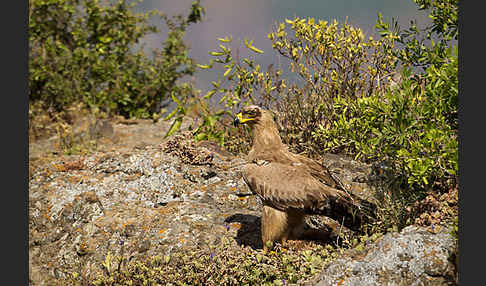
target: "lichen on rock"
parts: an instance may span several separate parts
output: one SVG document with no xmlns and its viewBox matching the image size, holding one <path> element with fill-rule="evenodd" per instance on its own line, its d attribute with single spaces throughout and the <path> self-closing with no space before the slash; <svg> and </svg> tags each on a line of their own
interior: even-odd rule
<svg viewBox="0 0 486 286">
<path fill-rule="evenodd" d="M 208 259 L 225 263 L 234 268 L 206 268 L 222 276 L 227 271 L 251 281 L 258 281 L 258 276 L 284 283 L 276 277 L 285 271 L 287 280 L 302 284 L 324 267 L 324 271 L 317 285 L 339 284 L 342 278 L 343 285 L 385 285 L 379 283 L 391 281 L 389 285 L 401 285 L 397 279 L 405 281 L 434 281 L 449 284 L 451 267 L 446 261 L 452 248 L 449 238 L 442 232 L 432 233 L 420 228 L 407 228 L 400 234 L 392 233 L 352 257 L 343 256 L 332 264 L 324 264 L 335 258 L 336 252 L 330 253 L 327 247 L 334 243 L 338 233 L 345 233 L 338 222 L 328 220 L 320 215 L 307 218 L 309 228 L 326 231 L 328 235 L 321 237 L 322 241 L 290 241 L 287 248 L 277 246 L 278 252 L 264 256 L 260 253 L 263 244 L 260 240 L 261 202 L 251 193 L 241 177 L 240 169 L 245 160 L 244 156 L 235 156 L 208 142 L 196 144 L 187 133 L 180 133 L 163 140 L 161 136 L 169 127 L 167 122 L 150 123 L 138 121 L 134 124 L 113 123 L 113 132 L 109 135 L 120 139 L 85 155 L 57 155 L 47 160 L 39 160 L 32 166 L 29 181 L 29 278 L 32 285 L 67 285 L 72 282 L 88 283 L 107 273 L 106 264 L 115 269 L 128 267 L 130 261 L 147 268 L 142 262 L 156 260 L 160 257 L 176 257 L 182 253 L 191 254 L 193 258 Z M 364 179 L 370 172 L 370 166 L 337 156 L 328 156 L 325 163 L 351 191 L 367 195 L 370 187 Z M 212 253 L 220 245 L 226 253 Z M 241 263 L 241 267 L 232 266 L 232 258 Z M 46 147 L 33 143 L 31 149 Z M 231 281 L 231 275 L 217 281 Z M 31 154 L 40 158 L 39 149 Z M 175 272 L 180 270 L 176 264 L 171 266 Z"/>
</svg>

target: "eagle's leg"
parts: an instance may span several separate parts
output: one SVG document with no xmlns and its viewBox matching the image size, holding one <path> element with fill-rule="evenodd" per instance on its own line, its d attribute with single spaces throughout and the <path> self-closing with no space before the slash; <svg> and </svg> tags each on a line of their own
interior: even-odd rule
<svg viewBox="0 0 486 286">
<path fill-rule="evenodd" d="M 287 213 L 276 209 L 269 206 L 264 205 L 262 213 L 262 223 L 261 221 L 262 229 L 262 239 L 264 252 L 268 251 L 267 241 L 273 243 L 277 241 L 286 240 L 289 234 L 290 230 L 288 227 L 288 217 Z"/>
</svg>

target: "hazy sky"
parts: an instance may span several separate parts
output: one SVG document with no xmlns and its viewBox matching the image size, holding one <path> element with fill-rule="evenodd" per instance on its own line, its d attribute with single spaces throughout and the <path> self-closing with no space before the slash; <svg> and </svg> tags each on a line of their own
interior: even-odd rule
<svg viewBox="0 0 486 286">
<path fill-rule="evenodd" d="M 256 55 L 256 60 L 264 66 L 277 62 L 277 53 L 272 51 L 271 42 L 267 37 L 273 25 L 296 16 L 303 18 L 311 17 L 329 21 L 335 19 L 342 23 L 347 18 L 350 23 L 361 28 L 365 32 L 372 36 L 377 36 L 374 27 L 379 11 L 389 21 L 392 17 L 398 20 L 402 27 L 408 27 L 410 20 L 417 20 L 420 25 L 429 22 L 426 13 L 418 10 L 418 6 L 411 0 L 279 0 L 201 0 L 201 5 L 207 10 L 202 22 L 190 26 L 184 41 L 190 46 L 190 56 L 199 63 L 208 64 L 210 57 L 207 52 L 219 49 L 217 37 L 233 36 L 232 51 L 242 45 L 240 39 L 246 38 L 253 41 L 254 46 L 265 51 L 263 55 Z M 180 13 L 187 15 L 191 6 L 192 0 L 146 0 L 139 6 L 139 10 L 146 10 L 157 9 L 169 15 Z M 196 87 L 205 92 L 208 88 L 211 81 L 217 79 L 217 74 L 205 71 L 200 71 L 195 74 L 192 79 L 196 83 Z M 160 35 L 147 37 L 143 40 L 147 48 L 160 48 L 166 34 L 162 32 Z M 243 47 L 241 56 L 245 56 Z M 159 26 L 164 30 L 164 25 Z"/>
</svg>

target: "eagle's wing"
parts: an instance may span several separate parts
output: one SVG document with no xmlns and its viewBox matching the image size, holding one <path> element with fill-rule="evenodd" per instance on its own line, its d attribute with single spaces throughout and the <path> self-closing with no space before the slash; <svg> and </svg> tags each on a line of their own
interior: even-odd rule
<svg viewBox="0 0 486 286">
<path fill-rule="evenodd" d="M 322 183 L 336 189 L 344 190 L 344 189 L 339 180 L 338 180 L 333 176 L 328 168 L 311 159 L 299 154 L 294 154 L 285 150 L 279 150 L 279 152 L 261 152 L 257 155 L 251 154 L 251 150 L 248 158 L 252 158 L 253 161 L 261 160 L 295 166 L 302 164 L 302 169 L 306 169 L 307 172 Z"/>
<path fill-rule="evenodd" d="M 325 165 L 321 164 L 316 161 L 306 157 L 299 154 L 293 154 L 293 162 L 299 162 L 305 165 L 305 167 L 311 175 L 322 183 L 327 185 L 333 188 L 343 191 L 352 198 L 353 204 L 359 208 L 367 213 L 367 215 L 372 215 L 376 209 L 376 204 L 370 200 L 370 198 L 354 192 L 350 189 L 346 188 L 342 181 L 337 176 L 333 175 L 331 171 Z"/>
<path fill-rule="evenodd" d="M 290 165 L 273 162 L 262 164 L 251 163 L 243 166 L 243 177 L 250 189 L 262 199 L 263 204 L 268 205 L 283 211 L 291 209 L 300 210 L 308 214 L 322 214 L 338 220 L 338 221 L 345 220 L 345 224 L 352 224 L 347 227 L 353 228 L 361 222 L 356 220 L 355 214 L 355 208 L 350 197 L 344 192 L 322 183 L 319 180 L 312 176 L 305 165 L 297 164 Z"/>
<path fill-rule="evenodd" d="M 344 189 L 340 181 L 335 178 L 327 167 L 311 159 L 301 155 L 297 154 L 293 154 L 294 160 L 303 164 L 307 167 L 311 175 L 323 183 L 333 188 L 338 188 L 336 189 L 344 190 Z"/>
</svg>

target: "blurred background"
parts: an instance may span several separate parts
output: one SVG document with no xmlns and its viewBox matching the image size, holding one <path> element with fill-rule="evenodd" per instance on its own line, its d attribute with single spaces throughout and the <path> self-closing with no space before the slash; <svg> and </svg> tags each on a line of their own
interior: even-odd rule
<svg viewBox="0 0 486 286">
<path fill-rule="evenodd" d="M 419 27 L 424 27 L 430 22 L 425 12 L 417 9 L 417 5 L 411 0 L 370 0 L 366 1 L 356 0 L 305 0 L 301 1 L 291 0 L 267 0 L 263 1 L 255 0 L 201 0 L 201 5 L 207 10 L 202 22 L 189 26 L 185 41 L 189 47 L 189 57 L 194 59 L 200 64 L 207 64 L 211 57 L 207 52 L 218 50 L 218 37 L 233 36 L 233 41 L 231 46 L 234 51 L 240 50 L 240 56 L 247 56 L 247 49 L 243 45 L 243 39 L 253 40 L 253 46 L 263 50 L 264 54 L 251 54 L 264 68 L 273 63 L 278 64 L 278 53 L 272 50 L 271 42 L 266 36 L 276 24 L 296 16 L 302 18 L 312 17 L 316 19 L 326 20 L 330 22 L 335 19 L 341 24 L 347 19 L 348 23 L 361 28 L 365 34 L 377 38 L 379 37 L 374 28 L 378 13 L 382 13 L 385 21 L 389 22 L 392 17 L 397 20 L 402 28 L 408 28 L 411 20 L 416 20 Z M 189 11 L 193 0 L 146 0 L 137 6 L 137 10 L 141 12 L 157 9 L 170 16 L 177 14 L 187 15 Z M 224 71 L 223 67 L 219 72 L 215 69 L 208 70 L 198 70 L 191 79 L 197 89 L 201 90 L 203 94 L 210 89 L 210 82 L 217 79 Z M 142 42 L 147 52 L 155 48 L 161 48 L 162 43 L 166 36 L 167 31 L 166 24 L 154 17 L 151 23 L 157 25 L 162 32 L 156 35 L 151 35 L 145 38 Z"/>
</svg>

